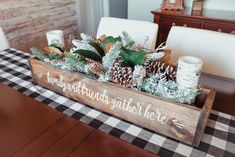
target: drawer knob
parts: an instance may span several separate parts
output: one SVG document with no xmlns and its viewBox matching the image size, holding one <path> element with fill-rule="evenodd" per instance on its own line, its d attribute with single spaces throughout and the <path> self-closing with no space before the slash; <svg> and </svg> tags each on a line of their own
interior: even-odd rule
<svg viewBox="0 0 235 157">
<path fill-rule="evenodd" d="M 187 24 L 184 24 L 183 27 L 187 27 Z"/>
<path fill-rule="evenodd" d="M 222 32 L 222 29 L 219 29 L 216 31 L 221 32 Z"/>
<path fill-rule="evenodd" d="M 176 26 L 176 22 L 175 24 L 173 21 L 172 26 Z"/>
<path fill-rule="evenodd" d="M 235 30 L 230 33 L 233 34 L 234 34 L 235 36 Z"/>
</svg>

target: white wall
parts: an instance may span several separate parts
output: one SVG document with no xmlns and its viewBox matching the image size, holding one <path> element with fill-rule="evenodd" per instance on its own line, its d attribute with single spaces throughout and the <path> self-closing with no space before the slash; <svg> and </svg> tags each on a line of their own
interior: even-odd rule
<svg viewBox="0 0 235 157">
<path fill-rule="evenodd" d="M 208 9 L 223 10 L 235 11 L 235 0 L 206 0 L 205 3 L 204 8 Z M 185 4 L 187 7 L 191 7 L 192 5 L 192 1 L 194 0 L 185 0 Z"/>
<path fill-rule="evenodd" d="M 132 19 L 143 20 L 153 21 L 153 17 L 150 11 L 160 7 L 161 1 L 162 0 L 128 0 L 128 19 Z"/>
<path fill-rule="evenodd" d="M 153 21 L 153 17 L 150 11 L 161 7 L 162 0 L 128 0 L 128 18 L 130 19 L 145 20 L 149 21 Z M 206 0 L 204 7 L 204 8 L 209 9 L 226 10 L 235 11 L 235 0 Z M 192 1 L 194 0 L 183 0 L 185 1 L 185 6 L 187 7 L 191 7 L 192 5 Z"/>
</svg>

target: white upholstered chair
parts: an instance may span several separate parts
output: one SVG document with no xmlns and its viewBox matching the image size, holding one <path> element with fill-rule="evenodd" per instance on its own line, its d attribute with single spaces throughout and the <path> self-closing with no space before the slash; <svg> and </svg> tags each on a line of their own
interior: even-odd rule
<svg viewBox="0 0 235 157">
<path fill-rule="evenodd" d="M 212 84 L 215 82 L 212 78 L 217 78 L 221 79 L 225 78 L 234 81 L 235 79 L 235 35 L 231 35 L 231 34 L 212 31 L 193 28 L 189 28 L 176 26 L 172 27 L 169 33 L 166 44 L 167 44 L 168 48 L 172 49 L 173 59 L 175 61 L 177 61 L 179 56 L 188 55 L 192 55 L 201 58 L 204 62 L 203 69 L 203 73 L 210 74 L 209 81 L 203 77 L 201 80 L 204 85 L 204 80 L 207 80 L 206 84 L 215 88 L 220 89 L 220 86 L 225 86 L 225 84 Z M 235 93 L 235 89 L 234 84 L 232 86 L 228 85 L 227 89 L 229 93 Z"/>
<path fill-rule="evenodd" d="M 0 28 L 0 51 L 2 51 L 8 49 L 10 47 L 7 39 L 1 27 Z"/>
<path fill-rule="evenodd" d="M 133 39 L 136 43 L 140 45 L 144 45 L 144 48 L 149 49 L 154 49 L 155 47 L 157 37 L 158 29 L 158 25 L 150 22 L 145 21 L 141 21 L 125 19 L 116 18 L 108 17 L 103 17 L 100 22 L 99 25 L 97 33 L 97 37 L 99 37 L 103 35 L 116 37 L 120 35 L 123 31 L 126 31 Z M 146 38 L 148 38 L 147 42 L 146 39 Z"/>
</svg>

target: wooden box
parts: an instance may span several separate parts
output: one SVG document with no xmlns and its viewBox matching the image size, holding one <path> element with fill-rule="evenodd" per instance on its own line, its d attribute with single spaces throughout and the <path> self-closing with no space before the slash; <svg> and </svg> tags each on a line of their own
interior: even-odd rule
<svg viewBox="0 0 235 157">
<path fill-rule="evenodd" d="M 31 69 L 33 80 L 34 83 L 73 99 L 81 103 L 88 105 L 115 116 L 156 132 L 170 137 L 191 145 L 198 146 L 199 143 L 202 136 L 211 110 L 215 95 L 215 91 L 211 89 L 203 89 L 201 94 L 197 98 L 195 102 L 196 106 L 191 106 L 189 105 L 176 103 L 164 100 L 159 97 L 119 86 L 115 84 L 99 82 L 95 80 L 88 78 L 82 74 L 67 72 L 55 67 L 52 67 L 40 61 L 34 59 L 30 59 L 29 62 Z"/>
</svg>

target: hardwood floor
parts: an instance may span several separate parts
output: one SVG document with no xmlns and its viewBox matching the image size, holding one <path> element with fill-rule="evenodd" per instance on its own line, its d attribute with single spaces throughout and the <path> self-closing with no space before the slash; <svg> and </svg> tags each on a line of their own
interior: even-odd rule
<svg viewBox="0 0 235 157">
<path fill-rule="evenodd" d="M 11 156 L 18 157 L 38 157 L 36 156 L 49 157 L 55 156 L 57 157 L 74 156 L 89 157 L 93 156 L 100 157 L 108 157 L 112 156 L 132 157 L 137 156 L 150 157 L 157 156 L 150 153 L 112 136 L 104 133 L 69 117 L 40 103 L 35 100 L 20 93 L 4 85 L 0 84 L 0 140 L 0 156 L 7 157 Z"/>
</svg>

